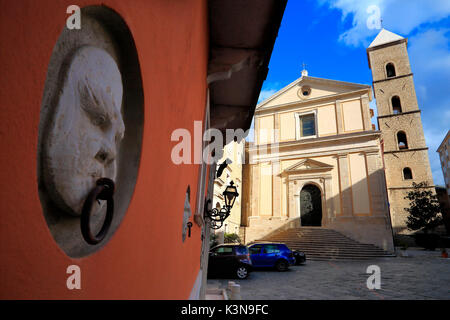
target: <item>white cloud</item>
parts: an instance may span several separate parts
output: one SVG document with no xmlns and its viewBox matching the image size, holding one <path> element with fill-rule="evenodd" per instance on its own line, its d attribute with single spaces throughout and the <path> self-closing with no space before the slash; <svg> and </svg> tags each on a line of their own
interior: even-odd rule
<svg viewBox="0 0 450 320">
<path fill-rule="evenodd" d="M 373 110 L 374 111 L 374 115 L 371 119 L 371 123 L 375 125 L 377 130 L 378 130 L 378 126 L 377 119 L 378 116 L 376 104 L 376 99 L 374 98 L 369 104 L 369 108 Z"/>
<path fill-rule="evenodd" d="M 265 89 L 261 91 L 258 100 L 258 104 L 271 96 L 276 92 L 279 91 L 276 89 Z"/>
<path fill-rule="evenodd" d="M 450 127 L 450 94 L 449 90 L 450 76 L 450 29 L 443 28 L 441 29 L 430 29 L 412 36 L 409 40 L 409 53 L 412 70 L 413 71 L 417 97 L 420 109 L 422 110 L 422 119 L 426 141 L 429 148 L 429 158 L 435 184 L 444 185 L 442 170 L 438 154 L 436 151 Z"/>
<path fill-rule="evenodd" d="M 341 34 L 339 40 L 348 45 L 355 46 L 367 46 L 379 30 L 368 28 L 367 22 L 374 14 L 373 10 L 368 12 L 368 8 L 373 5 L 378 6 L 380 10 L 383 27 L 390 31 L 402 34 L 408 34 L 420 26 L 426 23 L 436 22 L 450 15 L 450 1 L 446 0 L 435 0 L 431 1 L 417 0 L 319 0 L 320 4 L 329 6 L 330 8 L 342 11 L 342 20 L 352 18 L 352 27 Z"/>
<path fill-rule="evenodd" d="M 443 140 L 447 132 L 447 131 L 443 132 L 443 131 L 427 125 L 424 125 L 424 133 L 427 144 L 429 148 L 429 157 L 434 183 L 437 185 L 445 185 L 439 155 L 436 151 L 440 144 Z"/>
<path fill-rule="evenodd" d="M 338 40 L 346 45 L 354 47 L 367 47 L 380 30 L 368 28 L 368 19 L 375 13 L 367 8 L 373 5 L 379 6 L 380 14 L 383 23 L 383 27 L 390 31 L 408 38 L 410 62 L 413 73 L 419 107 L 422 111 L 422 119 L 426 142 L 429 148 L 429 156 L 434 182 L 438 184 L 443 184 L 443 177 L 438 156 L 436 150 L 450 127 L 450 94 L 449 90 L 450 76 L 450 28 L 446 26 L 440 28 L 430 24 L 437 22 L 450 16 L 450 0 L 435 0 L 431 1 L 417 0 L 319 0 L 320 4 L 342 12 L 342 21 L 346 22 L 351 18 L 351 27 L 340 35 Z"/>
<path fill-rule="evenodd" d="M 249 133 L 246 138 L 245 140 L 248 142 L 254 142 L 254 118 L 253 116 L 249 131 Z"/>
</svg>

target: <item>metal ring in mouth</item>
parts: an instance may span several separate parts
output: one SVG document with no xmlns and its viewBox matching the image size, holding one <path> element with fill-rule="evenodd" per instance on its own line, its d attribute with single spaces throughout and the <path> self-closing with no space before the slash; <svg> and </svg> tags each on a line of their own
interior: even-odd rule
<svg viewBox="0 0 450 320">
<path fill-rule="evenodd" d="M 81 217 L 81 231 L 84 239 L 88 244 L 93 245 L 100 243 L 104 239 L 107 234 L 112 222 L 114 211 L 114 204 L 113 197 L 115 186 L 113 180 L 106 178 L 101 178 L 97 180 L 96 185 L 88 195 L 83 205 Z M 107 206 L 106 215 L 101 229 L 97 235 L 93 235 L 90 228 L 90 224 L 91 212 L 93 205 L 96 200 L 107 200 Z"/>
</svg>

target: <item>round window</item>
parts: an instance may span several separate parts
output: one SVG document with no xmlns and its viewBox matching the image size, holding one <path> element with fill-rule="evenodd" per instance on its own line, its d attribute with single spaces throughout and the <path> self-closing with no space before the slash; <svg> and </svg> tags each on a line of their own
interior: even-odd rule
<svg viewBox="0 0 450 320">
<path fill-rule="evenodd" d="M 298 92 L 298 96 L 301 98 L 305 98 L 309 96 L 310 96 L 311 92 L 311 87 L 309 86 L 305 85 L 301 87 Z"/>
<path fill-rule="evenodd" d="M 311 92 L 311 88 L 308 86 L 303 86 L 301 89 L 303 97 L 304 96 L 309 96 Z"/>
</svg>

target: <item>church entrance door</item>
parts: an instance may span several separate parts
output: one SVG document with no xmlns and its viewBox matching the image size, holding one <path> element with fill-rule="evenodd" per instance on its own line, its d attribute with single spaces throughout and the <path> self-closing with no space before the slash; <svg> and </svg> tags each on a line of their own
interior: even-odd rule
<svg viewBox="0 0 450 320">
<path fill-rule="evenodd" d="M 300 193 L 300 204 L 301 226 L 321 226 L 322 214 L 322 210 L 321 191 L 317 186 L 310 184 L 304 186 Z"/>
</svg>

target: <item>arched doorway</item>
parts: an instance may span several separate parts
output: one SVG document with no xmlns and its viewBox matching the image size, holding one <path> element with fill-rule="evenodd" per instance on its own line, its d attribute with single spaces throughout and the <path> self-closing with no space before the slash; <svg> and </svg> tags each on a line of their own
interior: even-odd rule
<svg viewBox="0 0 450 320">
<path fill-rule="evenodd" d="M 301 226 L 321 226 L 322 216 L 322 206 L 321 193 L 320 189 L 316 186 L 311 184 L 306 184 L 302 189 L 300 193 L 300 208 Z"/>
</svg>

